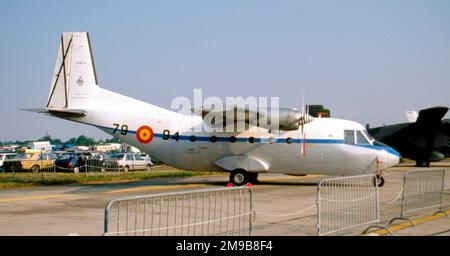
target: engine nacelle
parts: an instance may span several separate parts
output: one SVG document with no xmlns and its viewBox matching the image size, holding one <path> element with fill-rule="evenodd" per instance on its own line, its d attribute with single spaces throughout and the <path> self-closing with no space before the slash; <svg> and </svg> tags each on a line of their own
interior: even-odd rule
<svg viewBox="0 0 450 256">
<path fill-rule="evenodd" d="M 305 113 L 301 113 L 301 112 L 295 109 L 284 108 L 274 109 L 269 108 L 263 117 L 260 116 L 259 122 L 258 126 L 265 126 L 264 123 L 271 127 L 276 124 L 278 119 L 278 124 L 279 130 L 283 130 L 288 131 L 295 130 L 299 129 L 300 126 L 313 121 L 313 117 Z M 267 118 L 267 122 L 264 122 L 263 118 Z"/>
</svg>

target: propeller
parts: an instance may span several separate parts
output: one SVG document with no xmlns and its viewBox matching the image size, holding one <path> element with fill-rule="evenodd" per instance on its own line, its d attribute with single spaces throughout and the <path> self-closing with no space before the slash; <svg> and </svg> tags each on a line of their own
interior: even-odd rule
<svg viewBox="0 0 450 256">
<path fill-rule="evenodd" d="M 298 120 L 299 126 L 301 126 L 301 134 L 299 129 L 299 139 L 301 139 L 302 143 L 300 151 L 301 153 L 301 155 L 305 156 L 306 154 L 306 136 L 304 132 L 304 125 L 313 121 L 315 119 L 310 115 L 309 114 L 309 106 L 306 107 L 304 103 L 304 99 L 302 96 L 302 103 L 301 112 L 299 113 Z"/>
<path fill-rule="evenodd" d="M 304 99 L 302 96 L 302 102 L 301 113 L 299 114 L 298 121 L 300 127 L 301 125 L 301 132 L 303 135 L 304 131 L 304 125 L 313 121 L 315 119 L 310 115 L 309 114 L 309 106 L 306 107 L 305 102 L 304 104 Z"/>
</svg>

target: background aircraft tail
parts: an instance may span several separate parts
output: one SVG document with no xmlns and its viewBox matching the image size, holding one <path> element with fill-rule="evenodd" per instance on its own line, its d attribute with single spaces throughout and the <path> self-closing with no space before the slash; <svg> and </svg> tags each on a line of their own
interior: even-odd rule
<svg viewBox="0 0 450 256">
<path fill-rule="evenodd" d="M 413 123 L 415 123 L 416 122 L 418 117 L 418 113 L 415 111 L 405 111 L 408 121 L 408 122 Z"/>
<path fill-rule="evenodd" d="M 86 109 L 94 103 L 94 98 L 98 87 L 98 83 L 88 33 L 86 32 L 63 32 L 61 36 L 56 62 L 49 94 L 46 106 L 48 110 L 60 110 L 65 111 Z"/>
</svg>

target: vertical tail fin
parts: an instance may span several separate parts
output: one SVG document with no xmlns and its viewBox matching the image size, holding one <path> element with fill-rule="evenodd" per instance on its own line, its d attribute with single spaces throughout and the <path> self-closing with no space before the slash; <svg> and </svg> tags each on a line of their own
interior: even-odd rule
<svg viewBox="0 0 450 256">
<path fill-rule="evenodd" d="M 95 91 L 98 87 L 98 82 L 90 44 L 88 32 L 64 32 L 61 36 L 58 52 L 47 104 L 47 108 L 52 109 L 82 109 L 88 107 L 93 103 L 93 99 L 95 95 Z"/>
</svg>

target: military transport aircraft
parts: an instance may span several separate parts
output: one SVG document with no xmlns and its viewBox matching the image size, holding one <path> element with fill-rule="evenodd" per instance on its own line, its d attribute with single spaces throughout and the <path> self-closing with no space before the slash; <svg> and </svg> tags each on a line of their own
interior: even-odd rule
<svg viewBox="0 0 450 256">
<path fill-rule="evenodd" d="M 192 115 L 186 115 L 161 108 L 99 87 L 91 50 L 88 32 L 64 32 L 61 37 L 52 83 L 45 108 L 27 110 L 94 126 L 140 149 L 155 158 L 177 168 L 188 170 L 209 171 L 224 171 L 230 173 L 230 182 L 236 185 L 242 185 L 257 179 L 258 173 L 272 172 L 293 175 L 315 174 L 334 175 L 355 175 L 374 172 L 374 162 L 380 171 L 399 163 L 399 153 L 385 145 L 377 145 L 361 124 L 351 121 L 328 118 L 313 118 L 306 113 L 292 109 L 279 109 L 277 117 L 280 132 L 274 135 L 270 130 L 255 123 L 242 132 L 199 132 L 192 128 L 205 123 L 204 116 L 212 110 L 204 109 L 196 109 Z M 377 171 L 379 184 L 385 180 Z M 260 116 L 268 113 L 255 113 Z M 237 120 L 224 120 L 231 123 Z"/>
<path fill-rule="evenodd" d="M 448 107 L 439 107 L 439 106 L 421 110 L 418 114 L 414 111 L 406 111 L 407 117 L 410 123 L 402 123 L 368 129 L 369 132 L 375 139 L 395 148 L 402 156 L 416 161 L 416 166 L 425 167 L 429 166 L 431 162 L 443 160 L 445 156 L 450 156 L 450 119 L 442 119 L 448 111 Z"/>
</svg>

